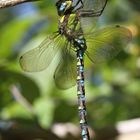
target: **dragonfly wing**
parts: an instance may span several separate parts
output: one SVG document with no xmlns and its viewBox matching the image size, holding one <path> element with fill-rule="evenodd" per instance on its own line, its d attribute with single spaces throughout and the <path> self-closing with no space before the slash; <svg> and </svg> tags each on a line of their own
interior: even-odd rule
<svg viewBox="0 0 140 140">
<path fill-rule="evenodd" d="M 86 33 L 84 34 L 91 32 L 95 29 L 97 23 L 97 19 L 95 16 L 94 18 L 88 17 L 82 17 L 80 18 L 80 22 L 83 32 L 84 33 Z"/>
<path fill-rule="evenodd" d="M 97 13 L 101 15 L 101 14 L 103 11 L 106 5 L 108 0 L 74 0 L 73 3 L 73 7 L 74 7 L 73 11 L 77 11 L 78 10 L 85 13 L 86 15 L 87 12 L 90 13 L 92 12 L 93 15 L 93 12 L 95 16 L 95 12 L 97 15 Z"/>
<path fill-rule="evenodd" d="M 79 12 L 80 12 L 80 20 L 82 28 L 84 33 L 87 33 L 93 31 L 94 27 L 95 28 L 97 21 L 97 17 L 101 15 L 107 3 L 107 0 L 82 0 L 83 2 L 83 8 L 81 8 Z"/>
<path fill-rule="evenodd" d="M 132 35 L 130 31 L 126 28 L 124 27 L 116 26 L 114 27 L 107 27 L 99 30 L 87 35 L 85 35 L 87 46 L 86 54 L 90 59 L 92 61 L 96 63 L 97 62 L 102 62 L 107 60 L 110 59 L 118 54 L 122 49 L 122 48 L 126 47 L 126 46 L 131 39 L 132 39 Z"/>
<path fill-rule="evenodd" d="M 73 50 L 64 48 L 64 50 L 62 50 L 61 60 L 57 67 L 55 72 L 54 74 L 54 78 L 56 86 L 61 89 L 67 89 L 75 85 L 76 83 L 76 55 L 74 51 Z M 66 47 L 68 47 L 67 44 Z"/>
<path fill-rule="evenodd" d="M 21 56 L 19 61 L 21 66 L 24 71 L 33 72 L 44 70 L 46 68 L 47 68 L 52 61 L 55 56 L 55 55 L 57 52 L 63 45 L 64 40 L 63 37 L 59 36 L 55 34 L 50 35 L 52 36 L 47 36 L 46 38 L 38 47 L 31 50 L 27 52 Z"/>
<path fill-rule="evenodd" d="M 83 9 L 82 7 L 81 11 L 85 12 L 88 11 L 86 12 L 90 11 L 94 11 L 93 12 L 92 14 L 97 15 L 95 14 L 101 15 L 107 3 L 107 0 L 80 0 L 83 1 Z"/>
<path fill-rule="evenodd" d="M 83 30 L 84 33 L 87 33 L 92 31 L 96 25 L 96 17 L 100 16 L 102 13 L 107 3 L 107 0 L 74 0 L 73 3 L 73 8 L 74 6 L 73 12 L 75 13 L 76 10 L 77 15 L 80 16 L 80 20 L 81 26 Z"/>
</svg>

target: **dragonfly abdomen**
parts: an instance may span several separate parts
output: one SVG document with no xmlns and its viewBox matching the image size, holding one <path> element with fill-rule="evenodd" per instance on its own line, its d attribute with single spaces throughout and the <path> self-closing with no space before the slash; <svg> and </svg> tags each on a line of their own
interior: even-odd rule
<svg viewBox="0 0 140 140">
<path fill-rule="evenodd" d="M 87 49 L 86 42 L 85 38 L 82 36 L 78 36 L 78 37 L 73 39 L 73 47 L 76 52 L 80 50 L 84 51 L 83 52 Z"/>
</svg>

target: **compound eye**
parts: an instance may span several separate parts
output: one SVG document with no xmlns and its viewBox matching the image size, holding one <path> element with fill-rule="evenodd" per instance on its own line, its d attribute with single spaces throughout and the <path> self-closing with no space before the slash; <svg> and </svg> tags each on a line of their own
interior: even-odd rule
<svg viewBox="0 0 140 140">
<path fill-rule="evenodd" d="M 62 12 L 64 12 L 66 8 L 66 3 L 65 2 L 61 4 L 59 10 Z"/>
<path fill-rule="evenodd" d="M 59 4 L 56 4 L 59 16 L 63 16 L 67 10 L 69 10 L 72 6 L 72 1 L 70 0 L 67 1 L 58 3 Z"/>
<path fill-rule="evenodd" d="M 57 6 L 58 15 L 60 16 L 64 15 L 64 14 L 66 10 L 67 5 L 66 2 L 61 2 L 63 3 L 59 3 L 55 6 Z"/>
</svg>

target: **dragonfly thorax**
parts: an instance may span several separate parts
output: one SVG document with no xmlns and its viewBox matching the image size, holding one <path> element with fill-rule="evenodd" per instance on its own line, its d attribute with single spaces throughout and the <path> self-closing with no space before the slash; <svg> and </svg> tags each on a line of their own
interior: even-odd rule
<svg viewBox="0 0 140 140">
<path fill-rule="evenodd" d="M 74 29 L 73 25 L 69 25 L 68 20 L 69 20 L 71 15 L 68 15 L 64 16 L 60 16 L 59 21 L 59 34 L 63 35 L 68 38 L 69 41 L 70 39 L 71 37 L 72 39 L 73 33 L 73 27 Z"/>
</svg>

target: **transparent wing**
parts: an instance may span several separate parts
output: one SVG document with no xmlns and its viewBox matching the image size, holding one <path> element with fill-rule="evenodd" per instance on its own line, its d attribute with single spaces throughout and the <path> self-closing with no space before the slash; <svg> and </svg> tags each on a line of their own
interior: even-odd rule
<svg viewBox="0 0 140 140">
<path fill-rule="evenodd" d="M 107 3 L 107 0 L 74 0 L 73 3 L 73 7 L 74 7 L 73 11 L 75 14 L 76 12 L 79 17 L 80 15 L 80 20 L 81 26 L 82 28 L 84 33 L 87 33 L 92 31 L 96 25 L 96 23 L 97 17 L 101 15 L 104 10 L 105 7 Z"/>
<path fill-rule="evenodd" d="M 74 7 L 73 11 L 79 10 L 85 12 L 85 14 L 87 10 L 87 12 L 91 11 L 90 12 L 92 11 L 95 15 L 95 13 L 100 13 L 100 15 L 103 11 L 106 5 L 108 0 L 74 0 L 73 3 L 73 7 Z"/>
<path fill-rule="evenodd" d="M 59 36 L 56 34 L 52 34 L 51 36 L 47 36 L 46 38 L 38 47 L 31 50 L 27 52 L 21 56 L 19 61 L 20 63 L 21 68 L 25 71 L 32 72 L 44 70 L 46 68 L 47 68 L 52 61 L 55 56 L 55 55 L 60 48 L 64 46 L 64 41 L 65 39 L 63 37 Z"/>
<path fill-rule="evenodd" d="M 94 31 L 97 24 L 97 19 L 95 16 L 94 18 L 88 17 L 81 17 L 80 19 L 80 23 L 84 34 Z"/>
<path fill-rule="evenodd" d="M 71 45 L 66 45 L 67 49 L 65 47 L 63 51 L 62 49 L 62 55 L 60 63 L 58 65 L 54 74 L 54 78 L 56 86 L 61 89 L 67 89 L 75 85 L 76 83 L 76 55 L 74 51 L 69 48 L 71 47 L 67 47 Z"/>
<path fill-rule="evenodd" d="M 84 33 L 87 33 L 93 31 L 93 30 L 96 25 L 97 17 L 101 15 L 104 10 L 105 7 L 107 3 L 107 0 L 83 0 L 83 7 L 84 8 L 80 9 L 80 14 L 79 14 L 81 18 L 80 19 L 82 28 L 83 28 Z"/>
<path fill-rule="evenodd" d="M 101 15 L 101 14 L 103 11 L 107 3 L 107 0 L 81 0 L 83 3 L 83 8 L 81 9 L 81 13 L 82 11 L 85 12 L 86 15 L 87 12 L 91 14 L 95 15 L 99 14 L 97 15 Z"/>
<path fill-rule="evenodd" d="M 104 28 L 87 35 L 85 35 L 87 46 L 86 54 L 90 59 L 92 61 L 96 63 L 97 62 L 102 62 L 107 60 L 110 59 L 118 54 L 122 49 L 123 48 L 125 48 L 128 43 L 131 39 L 132 37 L 131 33 L 127 28 L 118 26 L 114 26 L 116 27 L 110 27 Z"/>
</svg>

